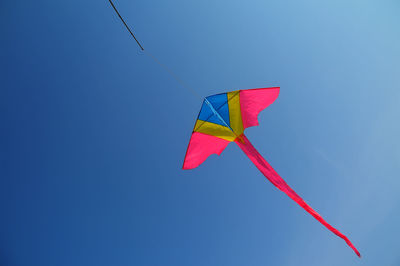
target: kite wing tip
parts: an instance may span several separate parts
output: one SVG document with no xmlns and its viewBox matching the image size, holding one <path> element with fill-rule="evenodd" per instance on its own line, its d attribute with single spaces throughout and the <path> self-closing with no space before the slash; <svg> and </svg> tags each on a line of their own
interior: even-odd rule
<svg viewBox="0 0 400 266">
<path fill-rule="evenodd" d="M 279 97 L 280 87 L 270 87 L 268 88 L 261 88 L 245 90 L 240 90 L 240 99 L 241 109 L 242 113 L 243 127 L 246 128 L 259 125 L 258 118 L 259 113 L 270 105 Z"/>
<path fill-rule="evenodd" d="M 189 143 L 185 157 L 184 162 L 182 169 L 187 170 L 192 169 L 197 167 L 205 161 L 211 154 L 215 154 L 220 155 L 229 143 L 230 141 L 225 140 L 217 137 L 205 134 L 198 132 L 193 132 Z"/>
<path fill-rule="evenodd" d="M 185 166 L 185 163 L 182 167 L 182 170 L 189 170 L 194 168 L 192 167 Z"/>
</svg>

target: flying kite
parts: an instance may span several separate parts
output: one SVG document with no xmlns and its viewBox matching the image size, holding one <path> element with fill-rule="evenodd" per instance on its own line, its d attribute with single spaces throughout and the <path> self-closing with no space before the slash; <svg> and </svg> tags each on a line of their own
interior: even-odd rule
<svg viewBox="0 0 400 266">
<path fill-rule="evenodd" d="M 360 258 L 360 254 L 347 237 L 329 224 L 298 195 L 278 174 L 258 152 L 252 145 L 244 134 L 244 130 L 249 127 L 258 125 L 257 117 L 260 112 L 274 102 L 279 94 L 279 87 L 242 90 L 208 96 L 204 100 L 193 131 L 187 150 L 183 165 L 183 169 L 190 169 L 195 168 L 205 161 L 207 157 L 214 153 L 220 155 L 230 142 L 235 142 L 243 151 L 270 182 L 286 194 L 332 232 L 346 241 L 346 242 Z M 192 91 L 173 71 L 163 64 L 153 55 L 145 51 L 143 47 L 133 33 L 118 11 L 113 2 L 109 0 L 110 4 L 140 48 L 144 52 L 163 68 L 184 87 Z"/>
<path fill-rule="evenodd" d="M 207 157 L 214 153 L 220 155 L 230 142 L 235 142 L 269 181 L 280 190 L 285 193 L 305 210 L 332 232 L 344 240 L 360 258 L 360 254 L 348 238 L 328 223 L 299 196 L 279 175 L 270 165 L 258 152 L 243 133 L 246 128 L 259 125 L 257 118 L 259 113 L 275 101 L 279 94 L 280 87 L 272 87 L 270 88 L 265 88 L 241 90 L 218 94 L 206 97 L 203 102 L 190 139 L 183 165 L 183 169 L 191 169 L 195 168 L 205 161 Z"/>
</svg>

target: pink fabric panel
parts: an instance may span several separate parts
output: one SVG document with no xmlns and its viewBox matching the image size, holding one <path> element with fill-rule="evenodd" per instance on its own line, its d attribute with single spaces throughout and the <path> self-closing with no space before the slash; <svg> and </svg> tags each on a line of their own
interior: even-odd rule
<svg viewBox="0 0 400 266">
<path fill-rule="evenodd" d="M 205 161 L 211 154 L 216 154 L 220 155 L 221 153 L 226 147 L 229 143 L 229 141 L 216 137 L 197 132 L 193 132 L 188 147 L 184 161 L 183 168 L 184 170 L 191 169 L 195 168 Z"/>
<path fill-rule="evenodd" d="M 271 88 L 266 88 L 243 90 L 240 91 L 240 104 L 242 116 L 243 125 L 244 129 L 253 126 L 258 126 L 259 124 L 257 118 L 258 114 L 264 109 L 274 102 L 277 97 L 278 97 L 280 88 L 278 87 L 273 87 Z"/>
<path fill-rule="evenodd" d="M 282 179 L 279 175 L 271 166 L 258 152 L 249 141 L 245 135 L 241 135 L 243 136 L 243 143 L 237 140 L 235 141 L 242 150 L 269 181 L 280 190 L 287 195 L 328 229 L 335 234 L 341 238 L 353 249 L 356 254 L 360 257 L 360 253 L 358 251 L 348 238 L 335 228 L 328 223 L 313 209 Z"/>
</svg>

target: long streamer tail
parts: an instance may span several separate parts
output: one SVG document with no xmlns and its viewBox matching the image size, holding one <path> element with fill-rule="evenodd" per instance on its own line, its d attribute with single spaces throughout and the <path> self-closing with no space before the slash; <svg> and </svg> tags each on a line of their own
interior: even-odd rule
<svg viewBox="0 0 400 266">
<path fill-rule="evenodd" d="M 362 257 L 358 251 L 346 236 L 332 226 L 328 223 L 314 210 L 291 188 L 278 174 L 270 165 L 258 152 L 250 142 L 245 135 L 243 135 L 235 141 L 242 150 L 250 159 L 269 181 L 279 189 L 285 193 L 298 204 L 315 218 L 327 228 L 346 242 L 348 246 L 350 246 L 359 257 Z"/>
</svg>

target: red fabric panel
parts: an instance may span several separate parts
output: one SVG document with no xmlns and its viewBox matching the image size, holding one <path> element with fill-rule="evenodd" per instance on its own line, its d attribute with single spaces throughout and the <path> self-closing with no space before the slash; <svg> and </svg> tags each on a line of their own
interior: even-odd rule
<svg viewBox="0 0 400 266">
<path fill-rule="evenodd" d="M 235 141 L 242 150 L 250 159 L 255 165 L 264 175 L 269 181 L 279 189 L 285 193 L 293 200 L 309 213 L 327 228 L 335 234 L 341 238 L 353 249 L 356 254 L 360 257 L 360 253 L 358 251 L 346 236 L 333 227 L 328 223 L 314 210 L 286 183 L 270 165 L 258 152 L 249 141 L 246 136 L 242 135 L 243 137 L 243 143 L 237 140 Z"/>
<path fill-rule="evenodd" d="M 243 90 L 240 91 L 240 103 L 243 125 L 244 129 L 253 126 L 257 126 L 259 125 L 257 117 L 260 112 L 271 104 L 275 101 L 279 94 L 280 88 L 278 87 L 273 87 L 271 88 L 266 88 Z"/>
<path fill-rule="evenodd" d="M 226 140 L 213 136 L 197 132 L 193 132 L 190 140 L 184 161 L 183 168 L 184 170 L 196 168 L 198 166 L 207 159 L 210 155 L 214 153 L 220 155 L 221 153 L 226 147 L 230 142 Z"/>
</svg>

